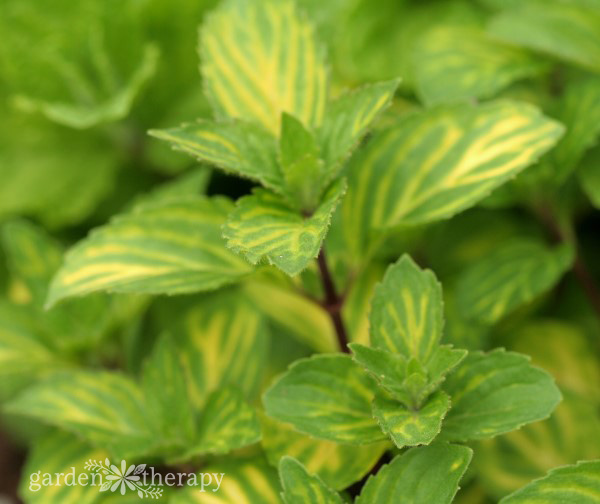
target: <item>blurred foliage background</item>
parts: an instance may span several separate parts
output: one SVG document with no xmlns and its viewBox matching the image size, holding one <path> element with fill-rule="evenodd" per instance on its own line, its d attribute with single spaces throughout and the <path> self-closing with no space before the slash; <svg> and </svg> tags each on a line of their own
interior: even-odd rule
<svg viewBox="0 0 600 504">
<path fill-rule="evenodd" d="M 355 334 L 365 330 L 365 313 L 373 284 L 380 279 L 385 265 L 407 251 L 436 272 L 443 284 L 446 298 L 446 340 L 466 349 L 484 349 L 502 346 L 531 355 L 533 362 L 554 374 L 565 398 L 551 418 L 475 446 L 474 461 L 457 501 L 464 504 L 493 502 L 551 468 L 585 459 L 600 458 L 600 296 L 597 285 L 600 274 L 600 144 L 600 2 L 596 0 L 327 0 L 297 0 L 316 25 L 330 55 L 334 89 L 399 76 L 403 78 L 397 98 L 381 125 L 422 108 L 452 102 L 513 98 L 533 103 L 568 128 L 558 147 L 474 208 L 444 223 L 395 232 L 378 254 L 377 262 L 348 301 L 345 316 Z M 204 15 L 218 0 L 5 0 L 0 4 L 0 220 L 4 243 L 0 265 L 0 333 L 18 322 L 44 334 L 49 347 L 69 365 L 122 368 L 135 374 L 152 343 L 151 339 L 183 309 L 177 300 L 92 296 L 92 301 L 70 304 L 71 315 L 42 310 L 44 285 L 26 286 L 24 270 L 42 267 L 48 280 L 61 261 L 63 250 L 147 193 L 175 180 L 193 180 L 199 191 L 236 197 L 249 191 L 250 184 L 215 173 L 145 134 L 149 128 L 163 128 L 210 115 L 198 69 L 197 34 Z M 489 318 L 490 305 L 481 315 L 466 307 L 464 291 L 474 291 L 468 280 L 470 268 L 485 268 L 485 257 L 527 240 L 552 243 L 570 238 L 578 243 L 573 270 L 541 295 L 524 296 L 525 303 Z M 0 494 L 14 495 L 24 449 L 45 434 L 43 427 L 4 417 L 0 459 Z M 281 321 L 271 321 L 275 331 L 267 367 L 271 375 L 311 350 Z M 46 256 L 25 258 L 24 264 L 14 264 L 15 219 L 26 219 L 52 236 Z M 43 359 L 32 347 L 29 363 L 21 363 L 33 380 Z M 7 398 L 24 384 L 0 383 L 1 398 Z M 315 282 L 309 270 L 303 278 L 308 285 Z M 533 275 L 526 267 L 510 274 Z"/>
</svg>

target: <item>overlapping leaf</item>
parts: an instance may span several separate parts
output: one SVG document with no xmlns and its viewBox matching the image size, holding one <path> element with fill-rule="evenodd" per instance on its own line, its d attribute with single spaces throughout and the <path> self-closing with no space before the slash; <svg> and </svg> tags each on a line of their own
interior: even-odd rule
<svg viewBox="0 0 600 504">
<path fill-rule="evenodd" d="M 563 60 L 577 64 L 594 71 L 600 71 L 600 12 L 591 5 L 554 1 L 538 1 L 516 3 L 512 8 L 504 9 L 492 20 L 490 29 L 493 34 L 511 43 L 543 52 Z"/>
<path fill-rule="evenodd" d="M 542 502 L 546 504 L 560 504 L 570 502 L 581 504 L 596 504 L 600 499 L 600 460 L 581 462 L 575 465 L 555 469 L 549 472 L 547 476 L 531 483 L 522 489 L 502 499 L 500 504 L 512 504 Z"/>
<path fill-rule="evenodd" d="M 233 205 L 224 198 L 189 197 L 176 201 L 158 202 L 116 217 L 108 224 L 94 231 L 86 238 L 69 251 L 64 264 L 53 280 L 48 299 L 49 306 L 65 297 L 103 290 L 123 292 L 167 293 L 172 294 L 208 290 L 233 282 L 249 273 L 252 269 L 242 259 L 227 251 L 221 238 L 221 226 Z"/>
<path fill-rule="evenodd" d="M 342 490 L 363 478 L 379 459 L 385 450 L 389 447 L 389 443 L 385 442 L 360 445 L 351 445 L 318 439 L 300 433 L 290 426 L 263 415 L 261 416 L 262 434 L 261 444 L 271 464 L 277 467 L 281 458 L 285 456 L 293 457 L 302 463 L 308 471 L 317 475 L 329 486 L 336 490 Z"/>
<path fill-rule="evenodd" d="M 447 218 L 471 206 L 536 160 L 553 146 L 562 134 L 563 126 L 541 115 L 537 109 L 526 103 L 498 101 L 479 105 L 442 106 L 412 115 L 395 127 L 376 135 L 366 148 L 353 158 L 350 164 L 350 190 L 344 201 L 342 211 L 345 221 L 353 223 L 348 243 L 368 238 L 370 230 L 402 224 L 415 225 Z"/>
<path fill-rule="evenodd" d="M 317 126 L 322 121 L 327 95 L 327 73 L 323 59 L 323 53 L 315 41 L 312 27 L 306 20 L 299 17 L 293 2 L 289 0 L 282 1 L 248 2 L 237 0 L 228 0 L 208 18 L 201 33 L 200 47 L 205 88 L 217 115 L 240 118 L 259 123 L 274 134 L 278 134 L 282 112 L 287 112 L 300 120 L 307 126 Z"/>
<path fill-rule="evenodd" d="M 567 269 L 571 266 L 573 259 L 573 249 L 568 245 L 562 245 L 553 249 L 549 249 L 539 242 L 525 239 L 511 241 L 471 265 L 460 277 L 457 286 L 457 296 L 460 309 L 466 317 L 482 322 L 493 323 L 520 306 L 532 300 L 556 284 Z"/>
<path fill-rule="evenodd" d="M 467 26 L 442 25 L 429 31 L 417 41 L 413 54 L 416 84 L 421 98 L 429 105 L 468 99 L 489 97 L 514 81 L 533 75 L 544 69 L 544 65 L 524 51 L 491 38 L 483 29 Z"/>
<path fill-rule="evenodd" d="M 304 466 L 294 458 L 288 457 L 283 457 L 279 465 L 279 472 L 284 492 L 282 496 L 286 504 L 342 504 L 343 502 L 339 494 L 328 487 L 318 476 L 309 474 Z"/>
<path fill-rule="evenodd" d="M 298 430 L 318 438 L 334 441 L 359 444 L 383 440 L 384 436 L 371 414 L 371 403 L 376 391 L 376 385 L 348 355 L 316 355 L 311 358 L 297 361 L 265 393 L 263 400 L 267 414 L 280 421 L 290 423 Z"/>
<path fill-rule="evenodd" d="M 441 438 L 452 441 L 462 441 L 489 438 L 518 428 L 522 425 L 547 418 L 561 400 L 561 395 L 550 374 L 531 365 L 527 356 L 498 349 L 486 354 L 479 352 L 470 353 L 453 374 L 449 375 L 443 388 L 451 396 L 452 408 L 444 421 Z"/>
<path fill-rule="evenodd" d="M 469 447 L 440 443 L 436 443 L 430 446 L 413 448 L 398 456 L 389 464 L 382 467 L 375 476 L 370 476 L 356 501 L 356 504 L 408 504 L 417 503 L 440 504 L 449 504 L 453 499 L 458 489 L 458 485 L 470 462 L 472 455 L 472 451 Z"/>
<path fill-rule="evenodd" d="M 339 181 L 328 189 L 320 205 L 312 215 L 305 217 L 292 208 L 279 196 L 261 189 L 255 190 L 253 194 L 240 199 L 235 209 L 231 214 L 223 231 L 228 247 L 243 254 L 253 265 L 264 258 L 291 276 L 298 274 L 317 256 L 329 225 L 332 214 L 345 190 L 344 181 Z"/>
</svg>

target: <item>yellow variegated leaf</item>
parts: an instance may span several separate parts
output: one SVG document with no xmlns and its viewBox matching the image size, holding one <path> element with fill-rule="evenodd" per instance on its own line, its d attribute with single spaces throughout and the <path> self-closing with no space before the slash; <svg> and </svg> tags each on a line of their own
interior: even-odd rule
<svg viewBox="0 0 600 504">
<path fill-rule="evenodd" d="M 544 69 L 546 65 L 533 57 L 525 51 L 493 39 L 482 29 L 469 26 L 454 26 L 448 24 L 433 28 L 419 39 L 413 52 L 415 78 L 419 95 L 428 104 L 446 103 L 459 100 L 488 97 L 515 81 L 533 75 Z"/>
<path fill-rule="evenodd" d="M 174 504 L 283 504 L 280 496 L 281 488 L 277 473 L 261 456 L 247 459 L 234 460 L 206 466 L 202 468 L 202 473 L 209 473 L 213 476 L 209 485 L 205 486 L 203 493 L 200 488 L 188 487 L 176 493 L 169 503 Z M 218 478 L 222 478 L 219 485 Z"/>
<path fill-rule="evenodd" d="M 260 126 L 237 120 L 230 120 L 219 122 L 200 120 L 198 122 L 184 125 L 178 128 L 150 131 L 151 136 L 170 142 L 174 149 L 190 154 L 202 161 L 215 165 L 224 170 L 256 181 L 276 191 L 281 191 L 284 184 L 281 172 L 277 160 L 277 153 L 275 137 L 266 131 Z"/>
<path fill-rule="evenodd" d="M 393 128 L 376 135 L 367 147 L 352 159 L 350 169 L 352 180 L 343 208 L 346 221 L 356 223 L 347 231 L 365 239 L 371 229 L 406 224 L 414 225 L 447 218 L 471 206 L 536 160 L 556 143 L 564 130 L 560 124 L 543 116 L 537 109 L 526 103 L 499 101 L 479 105 L 441 106 L 412 115 Z"/>
<path fill-rule="evenodd" d="M 551 471 L 543 478 L 534 481 L 523 488 L 501 500 L 500 504 L 564 504 L 568 503 L 585 504 L 597 504 L 600 500 L 600 460 L 580 462 L 572 466 L 561 467 Z"/>
<path fill-rule="evenodd" d="M 247 263 L 227 250 L 221 236 L 221 227 L 233 205 L 227 200 L 219 197 L 211 198 L 189 196 L 176 201 L 159 201 L 152 205 L 145 205 L 125 214 L 117 216 L 106 225 L 94 231 L 85 239 L 68 252 L 64 264 L 53 279 L 48 298 L 49 306 L 66 297 L 104 290 L 119 292 L 180 293 L 213 289 L 236 280 L 249 273 L 252 269 Z"/>
<path fill-rule="evenodd" d="M 327 485 L 336 490 L 342 490 L 363 478 L 373 467 L 390 445 L 388 442 L 374 443 L 362 445 L 352 445 L 317 439 L 300 433 L 290 425 L 275 420 L 265 415 L 261 415 L 260 420 L 262 427 L 262 439 L 261 443 L 271 464 L 276 467 L 283 456 L 290 456 L 300 461 L 306 468 L 310 472 L 318 475 Z"/>
<path fill-rule="evenodd" d="M 143 395 L 137 384 L 123 374 L 107 372 L 70 371 L 56 374 L 30 387 L 6 405 L 6 410 L 12 413 L 30 417 L 70 431 L 80 435 L 90 443 L 104 447 L 118 456 L 125 457 L 129 455 L 149 452 L 154 442 L 145 408 Z"/>
<path fill-rule="evenodd" d="M 387 351 L 402 354 L 406 359 L 415 358 L 424 364 L 432 356 L 441 337 L 443 323 L 441 286 L 432 271 L 420 269 L 408 255 L 404 255 L 397 263 L 389 267 L 382 282 L 375 288 L 370 315 L 371 341 L 373 346 Z"/>
<path fill-rule="evenodd" d="M 178 322 L 169 328 L 178 342 L 181 352 L 182 365 L 188 378 L 189 394 L 192 404 L 200 411 L 208 399 L 210 393 L 225 385 L 233 385 L 240 389 L 246 397 L 252 397 L 257 391 L 261 383 L 269 345 L 269 336 L 267 328 L 261 315 L 248 300 L 241 296 L 237 289 L 226 289 L 215 294 L 205 295 L 180 317 Z"/>
<path fill-rule="evenodd" d="M 275 323 L 284 328 L 293 336 L 316 351 L 321 353 L 337 351 L 337 341 L 331 319 L 324 309 L 295 290 L 289 285 L 280 285 L 263 279 L 244 281 L 243 288 L 257 308 Z"/>
<path fill-rule="evenodd" d="M 291 208 L 281 197 L 262 189 L 255 190 L 253 194 L 239 199 L 235 210 L 231 213 L 223 231 L 228 247 L 237 252 L 243 253 L 253 265 L 265 258 L 289 275 L 295 275 L 301 272 L 311 260 L 316 258 L 330 223 L 331 216 L 345 190 L 345 180 L 340 180 L 332 185 L 326 192 L 320 205 L 312 215 L 305 217 L 296 210 Z"/>
<path fill-rule="evenodd" d="M 472 263 L 459 278 L 456 291 L 459 308 L 466 318 L 486 323 L 494 323 L 510 312 L 540 295 L 557 283 L 573 262 L 573 248 L 565 244 L 551 250 L 539 242 L 527 239 L 520 239 L 504 244 L 489 254 Z"/>
<path fill-rule="evenodd" d="M 223 116 L 236 117 L 259 123 L 274 134 L 278 134 L 282 112 L 287 112 L 299 119 L 308 127 L 317 125 L 321 122 L 325 107 L 327 91 L 327 73 L 323 59 L 323 52 L 316 42 L 312 26 L 303 18 L 299 16 L 292 0 L 226 0 L 206 21 L 201 34 L 200 46 L 205 89 L 217 114 Z"/>
<path fill-rule="evenodd" d="M 287 456 L 282 458 L 279 464 L 279 472 L 282 485 L 284 491 L 282 495 L 286 504 L 344 504 L 339 494 L 327 486 L 318 475 L 310 474 L 302 464 L 292 457 Z"/>
</svg>

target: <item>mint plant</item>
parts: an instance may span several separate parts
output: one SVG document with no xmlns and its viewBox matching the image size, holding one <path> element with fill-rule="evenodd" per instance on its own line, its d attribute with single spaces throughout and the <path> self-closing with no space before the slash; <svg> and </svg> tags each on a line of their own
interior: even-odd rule
<svg viewBox="0 0 600 504">
<path fill-rule="evenodd" d="M 591 1 L 469 2 L 246 0 L 52 3 L 7 0 L 1 11 L 0 85 L 4 123 L 0 128 L 0 422 L 12 449 L 26 453 L 18 489 L 2 489 L 29 504 L 112 503 L 148 498 L 163 502 L 421 504 L 600 502 L 600 294 L 595 254 L 598 243 L 600 84 L 600 8 Z M 108 477 L 99 486 L 90 482 L 91 475 Z"/>
</svg>

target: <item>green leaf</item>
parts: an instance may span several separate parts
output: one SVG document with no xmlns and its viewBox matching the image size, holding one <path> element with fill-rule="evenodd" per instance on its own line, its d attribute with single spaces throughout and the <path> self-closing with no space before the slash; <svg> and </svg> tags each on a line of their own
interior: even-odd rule
<svg viewBox="0 0 600 504">
<path fill-rule="evenodd" d="M 236 387 L 228 386 L 217 390 L 210 395 L 203 409 L 198 429 L 198 439 L 189 451 L 188 456 L 203 454 L 224 454 L 236 449 L 252 444 L 260 440 L 260 426 L 254 409 L 248 405 L 240 391 Z"/>
<path fill-rule="evenodd" d="M 68 475 L 75 467 L 75 483 L 80 474 L 89 473 L 85 468 L 85 463 L 89 460 L 104 460 L 110 455 L 105 451 L 91 447 L 73 435 L 62 432 L 55 432 L 45 436 L 33 444 L 22 472 L 22 477 L 19 487 L 19 494 L 23 500 L 29 504 L 95 504 L 103 501 L 103 496 L 99 492 L 98 486 L 91 485 L 91 476 L 88 485 L 78 485 L 68 486 L 64 484 L 65 480 L 61 478 L 62 485 L 56 485 L 55 475 L 59 474 Z M 54 478 L 52 486 L 42 485 L 45 474 L 50 474 Z M 40 477 L 36 484 L 35 480 L 38 473 Z"/>
<path fill-rule="evenodd" d="M 555 504 L 570 502 L 581 504 L 596 504 L 600 499 L 600 460 L 580 462 L 575 465 L 558 468 L 550 471 L 546 477 L 536 480 L 520 490 L 504 498 L 499 502 L 503 504 L 534 503 Z"/>
<path fill-rule="evenodd" d="M 322 190 L 326 186 L 328 181 L 323 176 L 323 163 L 320 159 L 320 153 L 313 134 L 305 128 L 299 120 L 284 112 L 282 118 L 279 151 L 281 167 L 286 184 L 286 191 L 291 201 L 298 205 L 299 209 L 309 213 L 318 206 Z"/>
<path fill-rule="evenodd" d="M 336 336 L 329 316 L 323 309 L 287 284 L 280 285 L 262 279 L 254 280 L 254 278 L 243 283 L 243 287 L 258 310 L 263 313 L 271 320 L 284 328 L 299 341 L 307 345 L 315 351 L 321 353 L 333 352 L 338 349 Z"/>
<path fill-rule="evenodd" d="M 176 493 L 169 502 L 173 504 L 283 504 L 280 495 L 281 488 L 276 470 L 269 466 L 261 456 L 247 459 L 232 459 L 228 461 L 217 463 L 203 467 L 202 472 L 213 474 L 212 483 L 204 487 L 204 492 L 199 492 L 198 488 L 188 487 Z M 222 477 L 219 490 L 215 478 Z M 201 476 L 197 476 L 199 482 Z"/>
<path fill-rule="evenodd" d="M 382 283 L 376 287 L 373 299 L 370 318 L 371 328 L 371 341 L 374 347 L 401 354 L 407 359 L 414 358 L 424 363 L 432 356 L 441 337 L 443 323 L 441 286 L 431 270 L 421 270 L 408 255 L 404 255 L 398 262 L 388 268 Z"/>
<path fill-rule="evenodd" d="M 306 268 L 309 262 L 317 256 L 330 223 L 331 216 L 345 190 L 345 181 L 341 180 L 330 187 L 325 194 L 321 204 L 312 215 L 305 217 L 295 210 L 289 207 L 285 201 L 277 195 L 261 189 L 255 190 L 252 195 L 239 199 L 235 209 L 230 215 L 223 231 L 229 248 L 244 255 L 250 263 L 257 264 L 263 257 L 289 275 L 296 275 Z"/>
<path fill-rule="evenodd" d="M 4 301 L 0 301 L 0 400 L 5 400 L 24 387 L 55 370 L 65 367 L 65 363 L 51 348 L 45 340 L 43 333 L 32 321 L 29 312 L 9 304 Z"/>
<path fill-rule="evenodd" d="M 472 455 L 472 451 L 469 447 L 440 443 L 436 443 L 430 446 L 413 448 L 405 453 L 396 457 L 391 463 L 382 467 L 375 476 L 370 477 L 355 502 L 357 504 L 409 504 L 416 503 L 439 504 L 450 504 L 458 489 L 458 485 L 470 462 Z"/>
<path fill-rule="evenodd" d="M 442 391 L 438 391 L 423 403 L 419 409 L 411 409 L 399 402 L 380 393 L 376 397 L 373 404 L 373 413 L 384 433 L 391 437 L 396 446 L 400 448 L 430 443 L 440 433 L 442 421 L 450 407 L 450 398 Z"/>
<path fill-rule="evenodd" d="M 315 41 L 312 27 L 305 19 L 298 16 L 293 2 L 268 0 L 263 2 L 249 2 L 238 0 L 227 0 L 206 21 L 201 34 L 200 49 L 205 90 L 217 115 L 240 118 L 259 123 L 274 134 L 279 134 L 281 113 L 286 112 L 296 117 L 308 127 L 317 125 L 321 122 L 325 107 L 327 91 L 327 73 L 323 59 L 323 52 Z"/>
<path fill-rule="evenodd" d="M 195 424 L 194 411 L 187 395 L 188 389 L 180 355 L 169 335 L 165 335 L 156 344 L 150 357 L 145 364 L 142 377 L 142 384 L 146 407 L 149 413 L 149 418 L 162 443 L 166 445 L 164 450 L 173 449 L 185 449 L 194 438 L 195 432 Z"/>
<path fill-rule="evenodd" d="M 440 25 L 427 32 L 417 41 L 413 54 L 416 84 L 421 99 L 428 105 L 464 100 L 490 97 L 515 81 L 537 74 L 547 66 L 521 49 L 503 43 L 490 37 L 484 30 L 471 26 Z"/>
<path fill-rule="evenodd" d="M 256 181 L 275 191 L 282 192 L 284 183 L 277 159 L 276 141 L 273 135 L 266 131 L 260 126 L 238 120 L 231 120 L 216 122 L 204 120 L 199 120 L 195 123 L 187 124 L 177 128 L 162 130 L 153 130 L 149 132 L 152 136 L 169 142 L 174 149 L 182 151 L 195 157 L 200 161 L 206 162 L 216 166 L 227 172 Z"/>
<path fill-rule="evenodd" d="M 561 395 L 552 378 L 547 372 L 533 366 L 529 362 L 529 358 L 520 354 L 497 349 L 487 354 L 480 352 L 470 353 L 457 369 L 445 381 L 444 390 L 451 396 L 452 407 L 444 422 L 441 438 L 451 441 L 463 441 L 488 438 L 517 429 L 523 425 L 547 418 L 561 400 Z"/>
<path fill-rule="evenodd" d="M 279 464 L 279 473 L 284 491 L 282 495 L 286 504 L 344 504 L 339 494 L 330 488 L 323 482 L 319 476 L 309 474 L 305 467 L 294 458 L 286 456 L 282 458 Z"/>
<path fill-rule="evenodd" d="M 263 379 L 264 368 L 267 363 L 269 344 L 269 333 L 263 317 L 240 293 L 237 289 L 226 289 L 215 294 L 205 295 L 196 302 L 184 313 L 177 316 L 178 320 L 171 329 L 179 347 L 183 367 L 188 378 L 189 396 L 192 403 L 198 412 L 202 411 L 210 394 L 223 386 L 230 385 L 237 387 L 248 398 L 252 398 L 257 394 Z"/>
<path fill-rule="evenodd" d="M 594 71 L 600 71 L 600 14 L 597 8 L 581 4 L 552 1 L 531 1 L 529 2 L 520 2 L 511 8 L 503 10 L 492 19 L 490 27 L 491 33 L 513 44 L 543 52 L 570 63 L 574 63 Z"/>
<path fill-rule="evenodd" d="M 263 398 L 266 413 L 275 419 L 292 424 L 297 430 L 318 438 L 339 442 L 360 444 L 382 440 L 384 437 L 371 413 L 371 402 L 376 391 L 376 385 L 348 355 L 316 355 L 310 358 L 297 361 L 267 390 Z"/>
<path fill-rule="evenodd" d="M 557 146 L 551 153 L 551 157 L 554 167 L 552 173 L 557 182 L 562 182 L 575 168 L 581 160 L 586 150 L 595 145 L 600 134 L 600 78 L 592 75 L 567 85 L 565 92 L 560 101 L 556 112 L 557 118 L 567 126 L 566 133 Z"/>
<path fill-rule="evenodd" d="M 6 405 L 5 411 L 33 418 L 72 432 L 81 436 L 92 444 L 100 446 L 123 458 L 135 454 L 146 453 L 150 448 L 153 441 L 144 404 L 144 398 L 138 386 L 128 378 L 120 374 L 108 372 L 70 371 L 54 375 L 30 387 Z"/>
<path fill-rule="evenodd" d="M 291 425 L 280 422 L 261 414 L 262 436 L 261 444 L 271 464 L 277 467 L 281 458 L 287 455 L 293 457 L 302 463 L 308 471 L 317 475 L 330 487 L 336 490 L 342 490 L 363 478 L 374 466 L 389 446 L 389 442 L 373 443 L 362 445 L 351 445 L 317 439 L 297 432 Z"/>
<path fill-rule="evenodd" d="M 574 256 L 573 248 L 566 244 L 550 249 L 538 242 L 527 239 L 521 239 L 506 243 L 469 266 L 460 276 L 456 288 L 458 305 L 465 317 L 481 322 L 494 323 L 523 304 L 531 301 L 555 285 L 572 264 Z"/>
<path fill-rule="evenodd" d="M 538 109 L 526 103 L 498 101 L 477 105 L 463 104 L 452 106 L 441 106 L 411 115 L 395 127 L 375 135 L 371 142 L 352 159 L 349 168 L 356 180 L 349 184 L 353 189 L 344 200 L 347 222 L 355 222 L 363 236 L 368 236 L 368 230 L 404 225 L 416 225 L 447 218 L 470 207 L 535 161 L 556 143 L 564 129 L 560 124 L 543 116 Z"/>
<path fill-rule="evenodd" d="M 583 190 L 595 208 L 600 208 L 600 158 L 598 157 L 600 152 L 600 147 L 597 147 L 588 153 L 588 154 L 584 159 L 578 171 L 579 181 Z"/>
<path fill-rule="evenodd" d="M 323 123 L 318 132 L 318 136 L 322 154 L 322 158 L 325 162 L 328 180 L 332 179 L 339 173 L 345 160 L 359 143 L 382 112 L 389 107 L 399 83 L 397 79 L 391 81 L 365 85 L 359 88 L 343 94 L 331 102 L 328 106 Z"/>
<path fill-rule="evenodd" d="M 94 231 L 68 252 L 64 264 L 55 277 L 51 285 L 47 303 L 51 305 L 66 297 L 104 290 L 119 292 L 155 293 L 182 293 L 213 289 L 235 281 L 249 273 L 251 269 L 244 261 L 227 251 L 221 238 L 221 227 L 232 206 L 228 200 L 219 197 L 211 198 L 190 196 L 177 201 L 158 202 L 113 218 L 108 224 Z"/>
<path fill-rule="evenodd" d="M 137 95 L 156 70 L 159 53 L 157 47 L 145 42 L 142 21 L 142 6 L 139 2 L 111 0 L 99 3 L 89 0 L 83 0 L 75 5 L 67 0 L 60 0 L 54 3 L 50 12 L 40 9 L 37 1 L 8 1 L 0 14 L 0 30 L 3 34 L 4 42 L 0 51 L 0 70 L 13 95 L 13 102 L 20 108 L 29 112 L 39 112 L 53 121 L 74 128 L 89 128 L 100 123 L 119 120 L 127 116 Z M 30 44 L 32 38 L 42 43 Z M 14 64 L 17 60 L 28 64 Z"/>
</svg>

